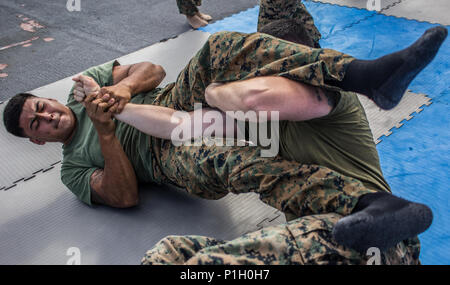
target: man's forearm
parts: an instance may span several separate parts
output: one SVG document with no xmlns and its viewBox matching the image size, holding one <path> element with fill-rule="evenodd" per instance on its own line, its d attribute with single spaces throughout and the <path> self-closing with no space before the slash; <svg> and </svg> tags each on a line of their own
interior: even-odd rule
<svg viewBox="0 0 450 285">
<path fill-rule="evenodd" d="M 165 76 L 165 71 L 161 66 L 153 64 L 149 62 L 143 62 L 137 64 L 131 65 L 125 78 L 120 81 L 116 85 L 125 87 L 129 89 L 132 96 L 139 93 L 149 91 L 154 89 L 161 83 Z"/>
<path fill-rule="evenodd" d="M 194 138 L 198 138 L 204 135 L 204 131 L 210 127 L 214 123 L 218 121 L 223 123 L 222 133 L 214 133 L 215 136 L 226 137 L 234 137 L 235 125 L 229 126 L 226 122 L 226 115 L 222 112 L 208 108 L 204 108 L 200 111 L 196 111 L 186 112 L 165 107 L 145 104 L 136 104 L 128 103 L 121 114 L 115 114 L 115 118 L 130 125 L 144 133 L 154 137 L 165 139 L 182 140 L 189 141 Z M 182 138 L 172 137 L 172 135 L 176 135 L 182 129 Z M 196 125 L 196 112 L 199 119 L 199 125 Z M 209 115 L 209 121 L 203 119 L 205 115 Z"/>
<path fill-rule="evenodd" d="M 129 207 L 137 204 L 138 198 L 138 192 L 137 179 L 134 170 L 119 141 L 113 133 L 112 135 L 99 135 L 99 140 L 105 163 L 101 187 L 104 192 L 103 198 L 110 206 L 121 207 Z"/>
</svg>

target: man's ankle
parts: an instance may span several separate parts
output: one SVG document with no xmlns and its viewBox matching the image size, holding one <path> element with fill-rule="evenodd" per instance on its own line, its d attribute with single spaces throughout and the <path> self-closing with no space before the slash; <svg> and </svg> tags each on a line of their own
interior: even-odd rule
<svg viewBox="0 0 450 285">
<path fill-rule="evenodd" d="M 352 212 L 353 213 L 355 213 L 363 210 L 373 203 L 373 202 L 385 197 L 392 196 L 393 198 L 393 195 L 389 193 L 385 192 L 374 192 L 376 193 L 372 193 L 366 194 L 364 195 L 359 198 L 357 203 L 355 207 Z"/>
</svg>

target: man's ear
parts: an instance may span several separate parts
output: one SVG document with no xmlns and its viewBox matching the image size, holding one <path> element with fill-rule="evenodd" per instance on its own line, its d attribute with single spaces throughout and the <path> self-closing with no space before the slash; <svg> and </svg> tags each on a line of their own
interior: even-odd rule
<svg viewBox="0 0 450 285">
<path fill-rule="evenodd" d="M 29 140 L 34 143 L 39 145 L 43 145 L 47 142 L 36 139 L 30 138 Z"/>
</svg>

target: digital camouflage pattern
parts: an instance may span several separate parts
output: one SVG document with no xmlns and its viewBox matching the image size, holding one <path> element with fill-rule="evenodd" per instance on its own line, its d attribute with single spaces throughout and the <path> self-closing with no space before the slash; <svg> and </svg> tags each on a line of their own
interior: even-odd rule
<svg viewBox="0 0 450 285">
<path fill-rule="evenodd" d="M 261 157 L 261 148 L 254 146 L 175 146 L 169 141 L 161 141 L 159 152 L 155 154 L 159 166 L 167 181 L 163 181 L 186 189 L 190 194 L 207 199 L 219 199 L 231 192 L 235 194 L 253 192 L 258 193 L 261 200 L 271 206 L 285 213 L 288 220 L 307 215 L 335 212 L 344 215 L 349 215 L 357 202 L 359 196 L 375 192 L 364 187 L 360 181 L 340 174 L 328 168 L 314 165 L 307 165 L 285 159 L 279 156 L 273 157 Z"/>
<path fill-rule="evenodd" d="M 305 28 L 308 32 L 315 45 L 315 47 L 319 47 L 319 42 L 321 35 L 319 31 L 315 25 L 312 17 L 307 10 L 303 3 L 299 0 L 260 0 L 260 5 L 258 23 L 258 31 L 265 25 L 274 21 L 274 20 L 289 19 L 295 19 L 299 20 L 303 23 Z"/>
<path fill-rule="evenodd" d="M 360 181 L 340 174 L 328 168 L 314 165 L 303 165 L 297 162 L 284 159 L 279 156 L 273 157 L 261 157 L 261 147 L 257 146 L 174 146 L 171 141 L 152 138 L 152 150 L 154 154 L 154 177 L 156 182 L 171 183 L 186 189 L 191 194 L 208 199 L 220 199 L 230 192 L 237 193 L 255 192 L 259 194 L 262 201 L 284 212 L 287 218 L 291 219 L 307 215 L 335 212 L 347 216 L 356 204 L 359 196 L 375 192 L 364 187 Z M 168 85 L 156 98 L 154 104 L 186 111 L 193 111 L 195 102 L 207 106 L 204 94 L 206 87 L 213 82 L 225 82 L 248 79 L 257 76 L 271 75 L 282 76 L 302 82 L 335 90 L 336 88 L 325 84 L 325 80 L 332 78 L 339 80 L 343 77 L 345 67 L 353 58 L 333 50 L 315 49 L 281 40 L 265 34 L 244 34 L 233 32 L 222 32 L 211 35 L 207 42 L 179 75 L 175 84 Z"/>
<path fill-rule="evenodd" d="M 214 81 L 222 83 L 253 78 L 259 76 L 282 76 L 286 78 L 332 91 L 341 91 L 336 87 L 325 83 L 332 81 L 341 81 L 344 76 L 346 68 L 354 58 L 350 56 L 334 50 L 313 48 L 283 40 L 266 34 L 260 33 L 247 34 L 235 32 L 219 32 L 210 36 L 205 44 L 180 73 L 175 83 L 166 87 L 157 98 L 155 104 L 159 104 L 180 110 L 189 111 L 194 111 L 194 103 L 202 103 L 206 108 L 207 104 L 204 93 L 207 86 Z"/>
<path fill-rule="evenodd" d="M 332 214 L 306 216 L 282 225 L 268 227 L 242 236 L 231 241 L 224 241 L 202 236 L 168 236 L 157 243 L 151 250 L 147 251 L 141 261 L 143 265 L 273 265 L 339 265 L 344 264 L 365 265 L 372 256 L 359 253 L 336 243 L 332 237 L 332 230 L 334 225 L 343 216 Z M 420 263 L 418 259 L 420 247 L 417 238 L 403 241 L 380 255 L 380 264 L 393 265 L 399 264 L 416 265 Z"/>
<path fill-rule="evenodd" d="M 183 14 L 187 16 L 193 16 L 199 11 L 197 7 L 200 6 L 201 6 L 201 0 L 177 0 L 177 4 L 180 14 Z"/>
</svg>

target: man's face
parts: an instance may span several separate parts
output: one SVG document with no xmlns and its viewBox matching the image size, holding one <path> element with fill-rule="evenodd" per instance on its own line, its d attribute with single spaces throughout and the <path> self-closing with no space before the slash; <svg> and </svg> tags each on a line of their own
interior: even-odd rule
<svg viewBox="0 0 450 285">
<path fill-rule="evenodd" d="M 69 108 L 66 106 L 53 99 L 42 98 L 38 97 L 30 97 L 25 101 L 19 121 L 19 126 L 23 129 L 26 136 L 30 138 L 31 141 L 38 144 L 42 144 L 46 142 L 66 142 L 76 127 L 76 121 L 75 117 Z"/>
</svg>

